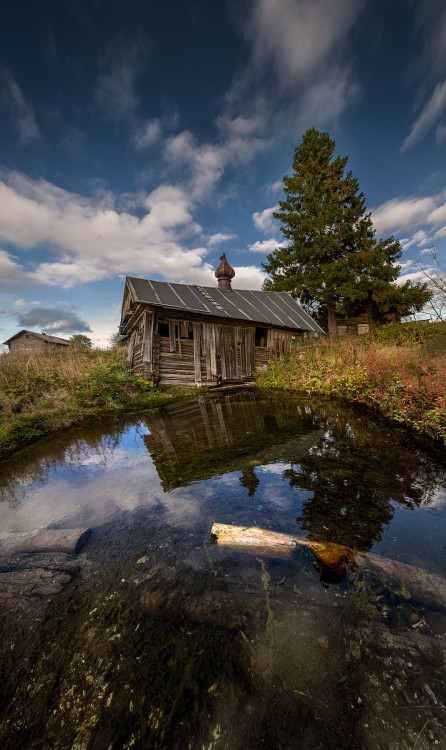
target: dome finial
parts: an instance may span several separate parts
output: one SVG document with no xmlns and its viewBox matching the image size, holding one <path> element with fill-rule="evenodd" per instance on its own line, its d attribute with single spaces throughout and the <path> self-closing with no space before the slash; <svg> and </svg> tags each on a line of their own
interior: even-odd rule
<svg viewBox="0 0 446 750">
<path fill-rule="evenodd" d="M 231 286 L 231 281 L 235 275 L 235 271 L 229 264 L 224 253 L 220 258 L 221 262 L 215 272 L 215 275 L 218 280 L 218 289 L 225 292 L 232 291 Z"/>
</svg>

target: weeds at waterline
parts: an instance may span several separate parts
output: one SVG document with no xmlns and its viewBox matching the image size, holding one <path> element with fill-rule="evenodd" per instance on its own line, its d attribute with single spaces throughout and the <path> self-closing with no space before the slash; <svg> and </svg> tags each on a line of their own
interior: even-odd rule
<svg viewBox="0 0 446 750">
<path fill-rule="evenodd" d="M 326 339 L 302 348 L 283 360 L 270 362 L 267 370 L 258 376 L 257 385 L 261 388 L 278 388 L 308 395 L 324 395 L 363 405 L 379 412 L 385 417 L 406 425 L 425 435 L 446 444 L 446 323 L 428 324 L 415 323 L 386 326 L 366 336 L 337 339 Z"/>
</svg>

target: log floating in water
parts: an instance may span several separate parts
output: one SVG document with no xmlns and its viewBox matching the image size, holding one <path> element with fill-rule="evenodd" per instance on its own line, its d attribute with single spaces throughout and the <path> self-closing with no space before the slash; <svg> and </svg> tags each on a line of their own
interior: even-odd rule
<svg viewBox="0 0 446 750">
<path fill-rule="evenodd" d="M 220 546 L 249 551 L 258 555 L 264 555 L 286 559 L 292 558 L 295 550 L 300 546 L 306 547 L 312 550 L 321 566 L 339 574 L 345 574 L 349 568 L 363 568 L 371 566 L 382 571 L 393 584 L 404 586 L 404 596 L 432 608 L 446 610 L 446 579 L 441 576 L 401 562 L 381 557 L 373 553 L 364 554 L 356 552 L 350 548 L 328 542 L 312 540 L 301 537 L 267 530 L 257 527 L 242 527 L 226 524 L 214 523 L 211 530 L 210 540 Z"/>
<path fill-rule="evenodd" d="M 211 540 L 224 546 L 250 550 L 258 554 L 263 554 L 284 559 L 292 559 L 295 548 L 302 546 L 310 548 L 325 567 L 345 573 L 345 563 L 355 564 L 357 555 L 353 550 L 347 547 L 329 542 L 322 542 L 254 527 L 242 527 L 226 524 L 213 524 L 211 531 Z"/>
</svg>

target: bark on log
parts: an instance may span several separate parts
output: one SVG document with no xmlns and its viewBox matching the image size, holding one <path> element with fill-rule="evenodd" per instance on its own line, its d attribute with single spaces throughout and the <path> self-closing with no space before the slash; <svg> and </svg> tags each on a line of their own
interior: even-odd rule
<svg viewBox="0 0 446 750">
<path fill-rule="evenodd" d="M 446 578 L 410 565 L 382 557 L 373 553 L 363 554 L 337 544 L 312 540 L 297 536 L 265 530 L 258 527 L 241 527 L 225 524 L 213 524 L 210 536 L 210 541 L 222 546 L 251 552 L 257 555 L 263 555 L 285 559 L 291 559 L 295 550 L 300 546 L 307 547 L 313 551 L 321 567 L 342 575 L 350 569 L 375 567 L 385 574 L 390 582 L 401 586 L 403 596 L 430 608 L 446 610 Z"/>
<path fill-rule="evenodd" d="M 0 535 L 0 556 L 8 554 L 44 552 L 48 553 L 59 552 L 64 552 L 72 554 L 77 554 L 88 535 L 89 530 L 84 528 L 77 528 L 73 529 L 45 529 L 28 532 L 24 532 Z"/>
<path fill-rule="evenodd" d="M 313 541 L 305 538 L 262 529 L 258 527 L 242 527 L 226 524 L 213 524 L 211 531 L 211 541 L 228 547 L 243 548 L 256 554 L 263 554 L 284 559 L 291 559 L 295 549 L 299 546 L 309 547 L 326 567 L 337 570 L 348 562 L 355 563 L 357 554 L 347 547 L 328 542 Z"/>
</svg>

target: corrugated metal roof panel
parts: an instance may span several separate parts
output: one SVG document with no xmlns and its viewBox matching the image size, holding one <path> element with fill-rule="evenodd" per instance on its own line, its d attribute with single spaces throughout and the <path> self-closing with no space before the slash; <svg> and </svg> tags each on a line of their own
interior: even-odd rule
<svg viewBox="0 0 446 750">
<path fill-rule="evenodd" d="M 186 310 L 191 310 L 203 312 L 208 312 L 208 307 L 203 300 L 199 293 L 192 287 L 182 284 L 172 284 L 170 286 L 181 300 Z"/>
<path fill-rule="evenodd" d="M 252 291 L 248 293 L 251 297 L 260 308 L 264 317 L 272 321 L 276 321 L 276 325 L 287 326 L 287 327 L 294 326 L 294 321 L 289 318 L 289 316 L 283 314 L 280 305 L 275 304 L 273 298 L 267 293 Z"/>
<path fill-rule="evenodd" d="M 151 305 L 221 317 L 226 319 L 230 318 L 238 320 L 323 333 L 323 331 L 318 325 L 289 294 L 281 292 L 267 292 L 247 290 L 234 290 L 230 292 L 223 292 L 216 288 L 191 285 L 175 284 L 129 277 L 128 281 L 133 289 L 137 300 Z"/>
</svg>

